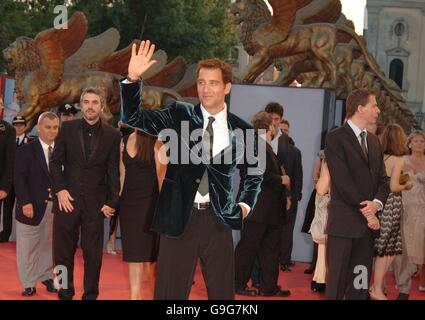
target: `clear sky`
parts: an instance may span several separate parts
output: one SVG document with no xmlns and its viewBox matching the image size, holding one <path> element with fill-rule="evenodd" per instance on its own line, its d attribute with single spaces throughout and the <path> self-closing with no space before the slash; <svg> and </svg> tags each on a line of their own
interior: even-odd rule
<svg viewBox="0 0 425 320">
<path fill-rule="evenodd" d="M 342 4 L 343 8 L 342 10 L 346 17 L 354 22 L 356 28 L 356 32 L 359 34 L 363 34 L 364 24 L 364 18 L 365 12 L 366 0 L 340 0 Z"/>
</svg>

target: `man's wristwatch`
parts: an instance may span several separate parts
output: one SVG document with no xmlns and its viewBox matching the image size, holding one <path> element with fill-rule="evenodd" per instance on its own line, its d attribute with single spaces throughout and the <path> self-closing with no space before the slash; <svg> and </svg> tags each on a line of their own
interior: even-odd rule
<svg viewBox="0 0 425 320">
<path fill-rule="evenodd" d="M 126 78 L 128 81 L 133 83 L 141 81 L 142 78 L 140 76 L 138 79 L 134 79 L 130 78 L 127 74 Z"/>
</svg>

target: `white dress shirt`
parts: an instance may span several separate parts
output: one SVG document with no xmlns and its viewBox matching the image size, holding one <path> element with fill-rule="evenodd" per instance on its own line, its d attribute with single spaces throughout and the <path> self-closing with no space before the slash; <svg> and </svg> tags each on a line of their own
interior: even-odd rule
<svg viewBox="0 0 425 320">
<path fill-rule="evenodd" d="M 279 128 L 277 131 L 278 132 L 275 136 L 269 143 L 270 144 L 272 148 L 274 153 L 277 155 L 278 151 L 279 139 L 282 134 L 282 132 Z"/>
<path fill-rule="evenodd" d="M 215 156 L 229 145 L 229 130 L 227 124 L 227 105 L 225 104 L 223 110 L 214 116 L 215 120 L 212 124 L 213 132 L 213 157 Z M 207 112 L 205 108 L 201 104 L 201 109 L 204 121 L 203 122 L 203 132 L 204 134 L 209 121 L 208 117 L 213 116 Z M 195 198 L 195 203 L 204 203 L 210 201 L 209 192 L 203 196 L 197 191 Z"/>
<path fill-rule="evenodd" d="M 43 149 L 44 155 L 46 162 L 48 169 L 49 167 L 48 151 L 49 145 L 47 144 L 39 138 L 39 140 Z M 52 147 L 52 152 L 54 148 L 54 141 L 50 146 Z"/>
<path fill-rule="evenodd" d="M 358 140 L 360 145 L 361 145 L 361 138 L 360 134 L 363 132 L 365 132 L 365 140 L 366 148 L 368 151 L 367 138 L 368 133 L 366 129 L 363 129 L 363 130 L 358 127 L 350 120 L 347 121 L 348 124 L 354 132 Z"/>
<path fill-rule="evenodd" d="M 212 117 L 216 120 L 212 123 L 213 131 L 213 157 L 220 153 L 224 149 L 229 146 L 230 142 L 229 131 L 227 120 L 227 106 L 225 102 L 224 109 Z M 208 126 L 209 119 L 208 118 L 212 116 L 201 104 L 201 109 L 204 121 L 203 124 L 203 134 Z M 209 192 L 203 196 L 197 191 L 195 198 L 195 203 L 204 203 L 210 201 Z M 247 204 L 243 203 L 238 203 L 245 207 L 249 213 L 250 208 Z"/>
<path fill-rule="evenodd" d="M 366 148 L 368 151 L 367 138 L 368 133 L 366 129 L 361 129 L 350 120 L 347 121 L 348 124 L 354 132 L 361 147 L 361 138 L 360 134 L 363 132 L 365 132 L 365 140 Z M 382 210 L 383 208 L 383 204 L 380 200 L 376 199 L 373 200 L 373 201 L 378 203 L 380 206 L 379 210 Z"/>
<path fill-rule="evenodd" d="M 218 154 L 224 149 L 229 146 L 230 142 L 229 130 L 227 122 L 227 106 L 225 102 L 223 110 L 214 116 L 215 120 L 212 124 L 214 134 L 213 137 L 213 157 Z M 197 203 L 204 203 L 210 201 L 209 192 L 203 196 L 197 191 L 194 202 Z M 211 116 L 201 104 L 201 109 L 204 121 L 203 122 L 203 131 L 205 131 L 208 124 L 208 118 Z M 245 203 L 238 203 L 243 206 L 247 209 L 249 214 L 251 208 Z M 121 82 L 124 84 L 129 84 L 133 83 L 125 79 Z"/>
<path fill-rule="evenodd" d="M 17 144 L 20 145 L 21 145 L 21 144 L 25 137 L 25 134 L 22 134 L 16 137 L 17 140 Z"/>
</svg>

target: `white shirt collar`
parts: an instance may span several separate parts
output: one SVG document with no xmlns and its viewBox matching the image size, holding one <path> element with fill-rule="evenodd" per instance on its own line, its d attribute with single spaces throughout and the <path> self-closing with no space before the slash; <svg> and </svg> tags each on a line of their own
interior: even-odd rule
<svg viewBox="0 0 425 320">
<path fill-rule="evenodd" d="M 20 134 L 22 135 L 17 136 L 17 140 L 18 138 L 20 143 L 21 143 L 25 137 L 25 134 Z"/>
<path fill-rule="evenodd" d="M 48 150 L 49 145 L 47 144 L 39 138 L 40 144 L 41 142 L 42 147 L 44 150 Z M 50 145 L 53 149 L 55 144 L 55 143 L 54 142 Z"/>
<path fill-rule="evenodd" d="M 227 105 L 228 104 L 224 103 L 224 109 L 212 117 L 216 118 L 215 119 L 214 123 L 213 121 L 213 126 L 214 124 L 216 125 L 220 124 L 221 125 L 226 124 L 227 126 Z M 208 112 L 201 103 L 201 109 L 204 120 L 204 126 L 205 128 L 208 124 L 208 118 L 213 115 L 208 113 Z"/>
<path fill-rule="evenodd" d="M 367 135 L 367 130 L 365 129 L 362 130 L 349 119 L 347 122 L 350 127 L 351 127 L 355 134 L 357 138 L 359 138 L 361 133 L 364 132 L 366 133 L 366 137 Z"/>
<path fill-rule="evenodd" d="M 282 135 L 282 132 L 279 128 L 277 133 L 272 140 L 273 142 L 278 141 L 281 135 Z"/>
</svg>

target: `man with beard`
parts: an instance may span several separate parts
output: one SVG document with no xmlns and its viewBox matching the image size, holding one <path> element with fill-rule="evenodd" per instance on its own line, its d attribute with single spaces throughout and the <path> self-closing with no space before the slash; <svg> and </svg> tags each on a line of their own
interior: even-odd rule
<svg viewBox="0 0 425 320">
<path fill-rule="evenodd" d="M 112 217 L 118 204 L 119 190 L 119 169 L 120 135 L 118 131 L 100 121 L 100 115 L 105 106 L 105 96 L 102 89 L 96 88 L 86 88 L 81 95 L 80 103 L 83 118 L 62 123 L 61 132 L 57 140 L 50 164 L 54 192 L 57 196 L 53 210 L 55 214 L 54 227 L 54 262 L 56 266 L 66 267 L 68 279 L 63 280 L 59 292 L 59 299 L 72 299 L 75 293 L 73 283 L 74 256 L 78 239 L 79 228 L 81 227 L 81 244 L 84 260 L 84 293 L 82 298 L 86 300 L 96 299 L 99 293 L 99 281 L 103 249 L 104 217 Z"/>
</svg>

